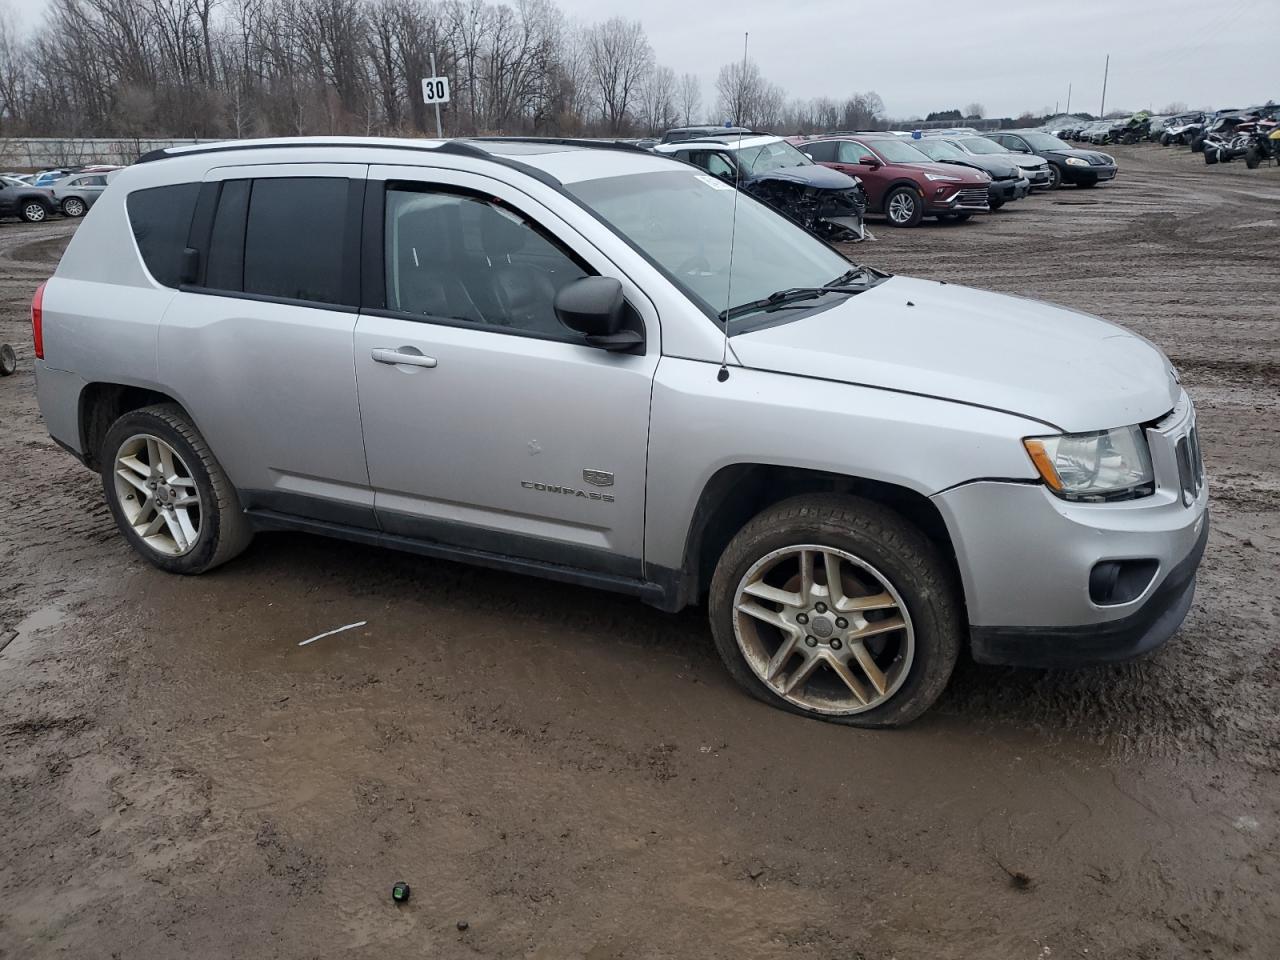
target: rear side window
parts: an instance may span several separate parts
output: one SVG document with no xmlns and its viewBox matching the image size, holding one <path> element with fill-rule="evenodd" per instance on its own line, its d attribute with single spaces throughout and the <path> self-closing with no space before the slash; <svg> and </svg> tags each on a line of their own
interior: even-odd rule
<svg viewBox="0 0 1280 960">
<path fill-rule="evenodd" d="M 343 300 L 345 226 L 347 222 L 348 182 L 347 178 L 262 178 L 254 182 L 249 202 L 244 251 L 243 291 L 251 294 L 335 304 Z"/>
<path fill-rule="evenodd" d="M 801 151 L 807 154 L 812 159 L 819 162 L 832 162 L 837 160 L 837 146 L 835 141 L 822 141 L 820 142 L 807 143 L 800 146 Z"/>
<path fill-rule="evenodd" d="M 179 286 L 183 256 L 200 187 L 200 183 L 184 183 L 135 191 L 128 195 L 126 206 L 132 230 L 144 263 L 154 279 L 162 285 L 175 288 Z"/>
</svg>

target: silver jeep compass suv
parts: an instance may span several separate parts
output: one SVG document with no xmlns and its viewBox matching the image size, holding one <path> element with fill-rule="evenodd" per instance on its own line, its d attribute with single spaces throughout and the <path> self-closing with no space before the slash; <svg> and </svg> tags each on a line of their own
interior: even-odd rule
<svg viewBox="0 0 1280 960">
<path fill-rule="evenodd" d="M 32 304 L 39 400 L 52 437 L 99 474 L 121 532 L 152 564 L 174 573 L 199 574 L 235 557 L 259 530 L 303 530 L 628 593 L 668 611 L 705 601 L 717 647 L 734 678 L 759 699 L 798 713 L 864 726 L 898 725 L 920 715 L 942 691 L 963 648 L 980 661 L 1056 666 L 1134 656 L 1167 640 L 1189 610 L 1208 525 L 1193 406 L 1168 361 L 1151 343 L 1099 319 L 1037 302 L 854 267 L 819 239 L 702 170 L 640 150 L 565 141 L 304 139 L 201 145 L 154 154 L 114 177 Z"/>
</svg>

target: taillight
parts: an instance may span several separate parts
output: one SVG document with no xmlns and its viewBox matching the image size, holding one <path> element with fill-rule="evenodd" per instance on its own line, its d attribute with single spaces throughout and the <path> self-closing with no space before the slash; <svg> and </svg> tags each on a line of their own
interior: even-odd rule
<svg viewBox="0 0 1280 960">
<path fill-rule="evenodd" d="M 43 327 L 42 304 L 46 282 L 41 283 L 37 288 L 33 297 L 31 308 L 31 318 L 33 337 L 34 355 L 39 359 L 44 359 L 43 336 Z"/>
</svg>

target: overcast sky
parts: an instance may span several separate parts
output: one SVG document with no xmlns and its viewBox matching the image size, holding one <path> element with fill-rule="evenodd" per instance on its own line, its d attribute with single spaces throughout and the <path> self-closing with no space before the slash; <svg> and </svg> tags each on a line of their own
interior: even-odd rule
<svg viewBox="0 0 1280 960">
<path fill-rule="evenodd" d="M 1108 109 L 1158 109 L 1173 100 L 1195 107 L 1245 106 L 1280 97 L 1280 0 L 932 0 L 861 2 L 846 0 L 733 0 L 727 3 L 680 0 L 558 0 L 569 17 L 594 21 L 614 15 L 641 19 L 659 62 L 703 78 L 705 107 L 713 106 L 712 84 L 720 64 L 742 56 L 743 31 L 750 31 L 749 53 L 769 79 L 783 86 L 790 97 L 835 96 L 871 89 L 881 94 L 890 116 L 902 117 L 981 102 L 990 116 L 1008 116 L 1057 104 L 1065 112 L 1069 82 L 1073 85 L 1072 108 L 1098 112 L 1105 54 L 1112 53 L 1107 93 Z"/>
<path fill-rule="evenodd" d="M 1024 110 L 1067 109 L 1068 84 L 1072 84 L 1071 107 L 1092 112 L 1099 110 L 1105 54 L 1112 54 L 1106 101 L 1109 109 L 1159 109 L 1174 100 L 1196 107 L 1247 106 L 1280 96 L 1280 47 L 1280 0 L 918 0 L 913 2 L 833 0 L 556 0 L 569 18 L 585 22 L 617 15 L 642 21 L 659 63 L 701 77 L 705 111 L 714 107 L 714 78 L 721 64 L 742 57 L 743 31 L 750 31 L 749 54 L 768 79 L 783 86 L 789 97 L 843 96 L 855 91 L 876 90 L 884 100 L 888 115 L 899 118 L 981 102 L 988 116 L 1015 116 Z M 9 0 L 5 4 L 22 27 L 31 28 L 41 20 L 48 0 Z"/>
</svg>

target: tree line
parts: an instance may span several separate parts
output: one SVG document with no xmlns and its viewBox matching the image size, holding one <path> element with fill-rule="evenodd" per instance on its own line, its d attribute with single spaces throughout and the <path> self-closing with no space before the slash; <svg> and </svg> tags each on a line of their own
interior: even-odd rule
<svg viewBox="0 0 1280 960">
<path fill-rule="evenodd" d="M 0 135 L 65 137 L 245 137 L 275 135 L 377 134 L 434 135 L 434 111 L 422 102 L 420 80 L 435 71 L 450 78 L 453 101 L 444 108 L 445 135 L 498 133 L 570 136 L 647 136 L 679 124 L 732 122 L 757 129 L 792 132 L 877 126 L 885 107 L 876 93 L 855 94 L 845 99 L 791 100 L 749 60 L 726 64 L 715 79 L 715 101 L 704 106 L 701 78 L 659 64 L 640 22 L 617 17 L 594 23 L 572 23 L 551 0 L 494 3 L 483 0 L 53 0 L 31 36 L 19 36 L 8 17 L 0 17 Z"/>
</svg>

